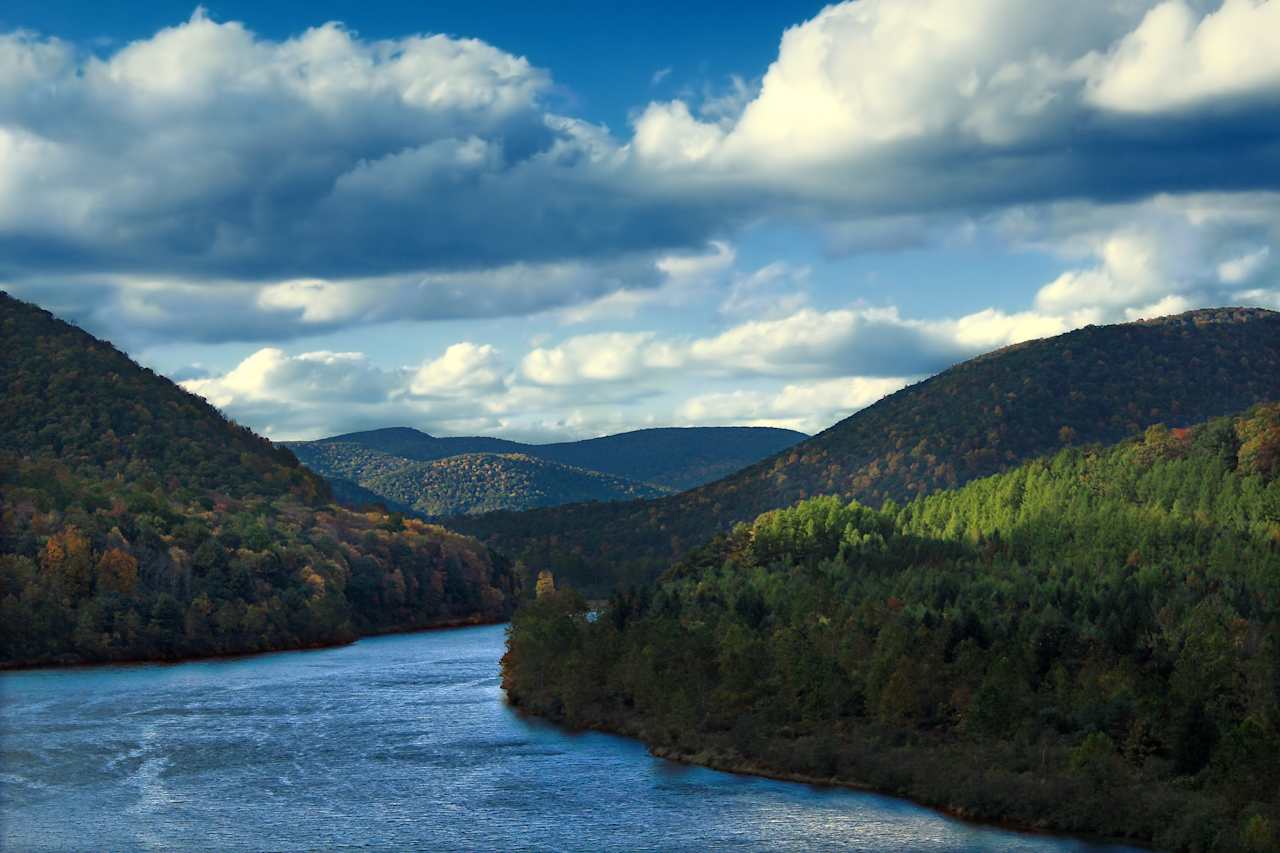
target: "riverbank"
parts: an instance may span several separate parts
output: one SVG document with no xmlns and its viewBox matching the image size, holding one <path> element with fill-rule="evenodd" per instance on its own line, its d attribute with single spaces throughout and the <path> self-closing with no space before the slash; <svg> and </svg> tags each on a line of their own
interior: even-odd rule
<svg viewBox="0 0 1280 853">
<path fill-rule="evenodd" d="M 1072 833 L 1066 836 L 1050 827 L 980 816 L 963 807 L 925 801 L 867 784 L 837 777 L 822 777 L 799 772 L 783 770 L 754 762 L 739 755 L 735 756 L 701 752 L 691 753 L 669 748 L 650 746 L 650 751 L 654 756 L 678 763 L 740 775 L 754 776 L 787 782 L 827 787 L 836 787 L 894 796 L 968 823 L 1022 833 L 1055 837 L 1069 837 L 1096 843 L 1124 845 L 1157 851 L 1149 842 L 1137 839 L 1081 833 Z"/>
<path fill-rule="evenodd" d="M 0 672 L 12 672 L 45 669 L 69 669 L 92 668 L 126 665 L 175 665 L 192 662 L 242 659 L 286 652 L 323 650 L 349 646 L 365 638 L 502 624 L 509 622 L 510 614 L 492 615 L 476 615 L 468 617 L 455 617 L 429 621 L 423 624 L 395 626 L 370 630 L 332 641 L 217 654 L 164 657 L 123 657 L 118 659 L 87 661 L 76 655 L 64 655 L 52 660 L 36 661 L 0 661 Z"/>
<path fill-rule="evenodd" d="M 1127 811 L 1111 791 L 1075 779 L 1010 772 L 967 744 L 895 744 L 893 733 L 864 731 L 861 738 L 844 738 L 826 758 L 840 765 L 839 772 L 821 773 L 785 765 L 778 757 L 787 755 L 801 764 L 813 758 L 815 747 L 830 746 L 833 737 L 781 737 L 770 740 L 763 751 L 775 758 L 771 761 L 747 756 L 724 743 L 678 744 L 661 743 L 644 721 L 621 715 L 580 725 L 568 721 L 563 714 L 533 712 L 508 693 L 508 701 L 523 715 L 549 721 L 572 731 L 592 731 L 624 737 L 643 743 L 654 756 L 678 763 L 736 774 L 817 786 L 847 789 L 895 797 L 969 824 L 1035 835 L 1158 850 L 1153 833 L 1144 836 L 1125 831 L 1122 827 Z"/>
</svg>

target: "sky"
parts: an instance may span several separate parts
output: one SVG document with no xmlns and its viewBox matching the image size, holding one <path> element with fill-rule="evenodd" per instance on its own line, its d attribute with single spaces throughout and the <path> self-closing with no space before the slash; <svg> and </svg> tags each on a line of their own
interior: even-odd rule
<svg viewBox="0 0 1280 853">
<path fill-rule="evenodd" d="M 1054 9 L 1017 0 L 860 0 L 844 3 L 432 3 L 66 2 L 10 0 L 0 7 L 0 288 L 78 323 L 273 439 L 303 439 L 380 426 L 409 425 L 440 435 L 485 434 L 534 441 L 566 440 L 649 426 L 770 425 L 816 432 L 893 391 L 986 350 L 1095 323 L 1120 322 L 1227 304 L 1280 308 L 1280 0 L 1083 0 Z"/>
</svg>

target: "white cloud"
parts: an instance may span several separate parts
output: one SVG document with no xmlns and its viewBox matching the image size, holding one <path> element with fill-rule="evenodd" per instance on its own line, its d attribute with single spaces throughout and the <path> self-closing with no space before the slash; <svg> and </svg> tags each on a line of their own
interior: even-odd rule
<svg viewBox="0 0 1280 853">
<path fill-rule="evenodd" d="M 636 383 L 674 373 L 722 379 L 732 377 L 771 377 L 788 378 L 860 375 L 873 378 L 928 374 L 989 349 L 1067 330 L 1097 318 L 1093 312 L 1079 312 L 1063 317 L 1034 312 L 1008 313 L 990 308 L 952 320 L 920 320 L 904 318 L 894 308 L 848 308 L 823 311 L 813 308 L 803 308 L 774 319 L 746 321 L 711 336 L 696 338 L 661 337 L 654 331 L 598 333 L 574 336 L 552 346 L 540 346 L 530 351 L 522 361 L 521 372 L 528 381 L 547 386 L 589 385 L 595 383 Z"/>
<path fill-rule="evenodd" d="M 332 23 L 277 41 L 203 14 L 97 57 L 33 34 L 0 34 L 0 279 L 19 291 L 81 288 L 79 313 L 104 323 L 124 304 L 141 315 L 145 334 L 257 341 L 404 316 L 421 319 L 528 314 L 567 309 L 568 322 L 629 315 L 648 305 L 683 305 L 677 266 L 684 261 L 728 264 L 722 251 L 743 226 L 764 221 L 817 225 L 837 253 L 928 245 L 955 222 L 1024 204 L 1052 205 L 1076 198 L 1103 210 L 1160 192 L 1271 187 L 1280 80 L 1276 0 L 1227 0 L 1221 5 L 1084 0 L 1050 13 L 1020 0 L 861 0 L 834 4 L 782 34 L 775 60 L 757 83 L 731 77 L 724 92 L 648 104 L 638 111 L 630 139 L 550 109 L 551 75 L 526 60 L 482 41 L 438 35 L 371 40 Z M 170 323 L 179 292 L 210 291 L 196 302 L 226 309 Z M 1064 282 L 1063 292 L 1101 288 L 1100 280 Z M 1127 303 L 1163 296 L 1134 291 Z"/>
<path fill-rule="evenodd" d="M 1249 280 L 1265 266 L 1270 254 L 1270 247 L 1265 246 L 1252 252 L 1221 262 L 1218 266 L 1218 277 L 1225 284 L 1239 284 Z"/>
<path fill-rule="evenodd" d="M 361 353 L 307 352 L 291 357 L 278 348 L 268 347 L 256 351 L 223 376 L 189 380 L 180 384 L 188 390 L 204 397 L 217 406 L 225 408 L 239 402 L 314 403 L 374 403 L 384 400 L 395 384 L 394 376 L 374 366 Z"/>
<path fill-rule="evenodd" d="M 1014 244 L 1050 251 L 1078 264 L 1038 290 L 1035 309 L 1048 314 L 1092 313 L 1098 322 L 1110 322 L 1191 308 L 1246 302 L 1256 304 L 1239 285 L 1266 280 L 1277 268 L 1269 245 L 1280 240 L 1280 195 L 1271 193 L 1159 196 L 1150 200 L 1101 210 L 1091 205 L 1068 204 L 1008 215 L 1000 227 Z"/>
<path fill-rule="evenodd" d="M 670 278 L 687 279 L 700 278 L 727 270 L 733 265 L 736 255 L 734 248 L 724 241 L 715 240 L 710 242 L 711 253 L 702 254 L 675 254 L 662 257 L 655 262 L 656 268 Z"/>
<path fill-rule="evenodd" d="M 779 391 L 738 391 L 704 394 L 686 400 L 677 411 L 677 416 L 689 425 L 739 425 L 780 427 L 815 433 L 905 386 L 910 380 L 903 378 L 844 377 L 810 382 L 788 384 Z"/>
<path fill-rule="evenodd" d="M 669 345 L 656 340 L 655 332 L 626 333 L 613 332 L 584 335 L 573 337 L 554 347 L 539 347 L 530 351 L 522 361 L 522 374 L 531 382 L 549 386 L 632 381 L 650 371 L 678 366 L 679 354 Z"/>
<path fill-rule="evenodd" d="M 725 241 L 713 240 L 707 245 L 710 251 L 701 253 L 676 253 L 659 256 L 653 263 L 653 269 L 661 278 L 660 284 L 655 287 L 642 287 L 642 277 L 637 275 L 630 276 L 638 285 L 629 287 L 620 282 L 615 290 L 593 301 L 564 309 L 560 315 L 563 322 L 569 325 L 586 323 L 611 318 L 631 317 L 642 310 L 655 307 L 675 308 L 686 305 L 714 285 L 719 278 L 732 267 L 736 256 L 734 247 Z"/>
<path fill-rule="evenodd" d="M 1280 87 L 1280 5 L 1272 0 L 1225 0 L 1219 8 L 1206 14 L 1183 0 L 1166 0 L 1148 11 L 1137 28 L 1116 44 L 1090 74 L 1088 94 L 1091 101 L 1109 109 L 1141 113 L 1151 113 L 1213 100 L 1257 94 Z"/>
<path fill-rule="evenodd" d="M 735 276 L 728 293 L 719 307 L 722 314 L 743 317 L 748 316 L 770 319 L 790 314 L 804 306 L 809 299 L 805 287 L 812 271 L 808 265 L 798 266 L 782 261 L 776 261 L 747 274 Z"/>
<path fill-rule="evenodd" d="M 422 396 L 454 396 L 502 390 L 505 386 L 504 376 L 506 371 L 495 348 L 489 345 L 477 345 L 468 341 L 450 345 L 442 356 L 420 366 L 411 377 L 409 389 L 412 394 Z"/>
</svg>

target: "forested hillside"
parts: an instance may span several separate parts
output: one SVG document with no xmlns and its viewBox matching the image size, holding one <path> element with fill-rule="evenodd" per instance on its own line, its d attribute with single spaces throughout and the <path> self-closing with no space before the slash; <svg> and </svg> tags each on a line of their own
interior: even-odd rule
<svg viewBox="0 0 1280 853">
<path fill-rule="evenodd" d="M 664 754 L 723 767 L 869 785 L 974 816 L 1063 831 L 1139 839 L 1171 850 L 1273 850 L 1280 842 L 1280 511 L 1280 404 L 1268 404 L 1242 417 L 1218 419 L 1192 429 L 1149 428 L 1143 437 L 1110 449 L 1074 448 L 966 486 L 876 510 L 828 496 L 767 513 L 692 553 L 655 584 L 615 598 L 592 620 L 573 591 L 547 594 L 517 613 L 504 662 L 504 684 L 513 703 L 550 718 L 638 735 Z"/>
<path fill-rule="evenodd" d="M 1028 342 L 973 359 L 890 396 L 812 438 L 729 477 L 676 496 L 640 502 L 572 506 L 519 513 L 499 513 L 447 522 L 534 566 L 550 568 L 581 586 L 600 590 L 651 579 L 674 558 L 735 523 L 816 494 L 841 494 L 876 505 L 886 498 L 904 500 L 981 477 L 1066 446 L 1115 441 L 1155 423 L 1182 426 L 1244 409 L 1257 402 L 1280 398 L 1280 314 L 1258 309 L 1213 309 L 1145 322 L 1086 328 L 1052 338 Z"/>
<path fill-rule="evenodd" d="M 430 515 L 557 505 L 588 500 L 609 501 L 666 494 L 702 484 L 743 468 L 805 438 L 805 434 L 783 429 L 744 427 L 702 427 L 646 429 L 581 441 L 536 445 L 483 437 L 435 437 L 411 428 L 399 427 L 352 433 L 314 441 L 285 443 L 309 468 L 332 481 L 347 480 L 402 504 L 431 506 Z M 527 462 L 521 467 L 508 462 L 498 474 L 509 488 L 490 489 L 479 495 L 474 476 L 476 461 L 426 467 L 413 464 L 486 453 L 492 465 L 495 454 L 510 458 L 517 454 Z M 590 485 L 579 480 L 566 487 L 572 476 L 556 466 L 567 466 L 593 474 Z M 520 489 L 522 479 L 531 483 L 529 490 Z M 418 487 L 408 491 L 403 487 L 418 481 Z M 518 476 L 507 469 L 524 467 Z"/>
<path fill-rule="evenodd" d="M 426 462 L 416 462 L 364 479 L 361 484 L 368 490 L 430 517 L 476 514 L 503 508 L 527 508 L 585 501 L 608 501 L 657 496 L 664 493 L 657 488 L 596 472 L 519 454 L 472 453 Z"/>
<path fill-rule="evenodd" d="M 356 513 L 333 505 L 329 487 L 289 453 L 226 419 L 205 402 L 135 363 L 111 346 L 29 304 L 0 294 L 0 613 L 0 664 L 162 658 L 265 650 L 341 642 L 361 633 L 459 620 L 503 618 L 512 608 L 515 582 L 508 564 L 478 543 L 435 526 L 380 512 Z"/>
</svg>

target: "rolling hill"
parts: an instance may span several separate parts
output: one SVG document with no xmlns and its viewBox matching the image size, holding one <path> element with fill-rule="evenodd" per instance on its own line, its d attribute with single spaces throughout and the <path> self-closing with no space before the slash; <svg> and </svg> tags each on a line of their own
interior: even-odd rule
<svg viewBox="0 0 1280 853">
<path fill-rule="evenodd" d="M 549 568 L 582 587 L 596 591 L 651 579 L 677 556 L 740 521 L 811 496 L 837 493 L 877 506 L 886 499 L 905 500 L 997 472 L 1067 445 L 1114 441 L 1156 423 L 1179 426 L 1238 411 L 1260 401 L 1280 399 L 1280 314 L 1259 309 L 1222 308 L 1127 324 L 1088 327 L 1051 338 L 1026 342 L 972 359 L 885 398 L 814 437 L 721 480 L 670 497 L 625 503 L 578 505 L 521 512 L 500 512 L 448 522 L 532 566 Z"/>
<path fill-rule="evenodd" d="M 574 502 L 607 501 L 652 497 L 664 494 L 663 490 L 597 472 L 520 454 L 469 453 L 425 462 L 414 462 L 364 480 L 363 488 L 430 517 L 475 514 L 506 508 L 530 508 Z"/>
<path fill-rule="evenodd" d="M 285 443 L 305 465 L 335 483 L 341 497 L 349 493 L 339 482 L 344 480 L 405 506 L 412 506 L 429 515 L 456 514 L 557 505 L 582 501 L 610 501 L 655 496 L 687 489 L 736 471 L 806 438 L 805 434 L 783 429 L 745 427 L 667 428 L 646 429 L 581 441 L 536 445 L 485 437 L 436 437 L 405 426 L 339 435 L 314 441 Z M 482 454 L 495 482 L 487 486 L 476 479 L 481 461 L 425 466 L 420 463 Z"/>
<path fill-rule="evenodd" d="M 461 621 L 504 619 L 513 604 L 517 585 L 509 564 L 476 541 L 433 525 L 376 511 L 359 513 L 336 506 L 326 481 L 301 466 L 292 454 L 228 420 L 203 400 L 133 362 L 122 352 L 38 308 L 0 293 L 0 528 L 0 665 L 110 660 L 161 659 L 303 647 L 348 641 L 359 634 Z"/>
</svg>

